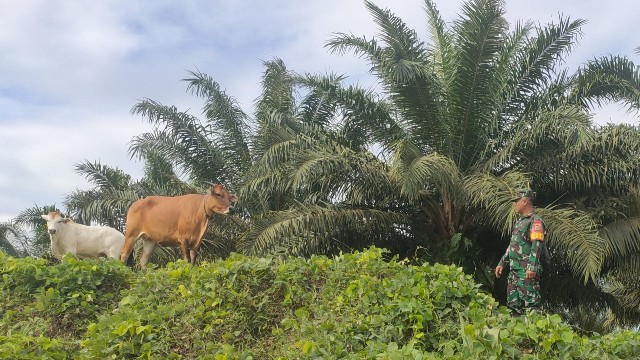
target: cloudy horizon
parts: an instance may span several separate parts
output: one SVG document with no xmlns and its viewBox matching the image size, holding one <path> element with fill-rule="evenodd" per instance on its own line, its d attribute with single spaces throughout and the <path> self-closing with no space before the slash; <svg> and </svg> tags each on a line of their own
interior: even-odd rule
<svg viewBox="0 0 640 360">
<path fill-rule="evenodd" d="M 280 57 L 291 71 L 315 73 L 333 72 L 350 76 L 348 81 L 373 85 L 366 62 L 350 54 L 343 56 L 331 54 L 323 46 L 334 32 L 343 32 L 370 37 L 376 34 L 375 25 L 361 0 L 310 2 L 288 0 L 264 1 L 132 1 L 116 0 L 92 2 L 25 0 L 19 2 L 0 0 L 3 10 L 0 16 L 0 171 L 0 222 L 14 218 L 21 211 L 32 206 L 61 205 L 65 196 L 78 189 L 89 190 L 89 184 L 74 171 L 74 165 L 89 160 L 118 168 L 138 179 L 142 174 L 142 164 L 128 155 L 131 138 L 153 129 L 140 116 L 130 114 L 131 107 L 144 98 L 152 99 L 199 117 L 202 101 L 186 92 L 186 83 L 181 80 L 198 70 L 211 76 L 249 114 L 253 114 L 253 100 L 259 96 L 264 61 Z M 613 0 L 604 5 L 598 1 L 506 0 L 506 18 L 513 24 L 515 20 L 530 20 L 543 25 L 557 20 L 559 14 L 589 21 L 582 29 L 584 35 L 565 64 L 571 70 L 591 59 L 610 54 L 626 56 L 638 64 L 640 56 L 633 52 L 640 44 L 640 37 L 632 35 L 640 9 L 640 2 Z M 381 0 L 374 3 L 397 14 L 426 41 L 426 21 L 421 0 Z M 612 103 L 596 112 L 595 119 L 597 123 L 618 122 L 638 123 L 638 117 L 626 114 Z M 445 21 L 452 22 L 460 11 L 462 0 L 436 1 L 436 5 Z"/>
</svg>

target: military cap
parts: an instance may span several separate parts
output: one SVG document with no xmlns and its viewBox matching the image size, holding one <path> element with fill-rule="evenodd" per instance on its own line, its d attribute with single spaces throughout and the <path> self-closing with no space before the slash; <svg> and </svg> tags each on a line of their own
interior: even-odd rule
<svg viewBox="0 0 640 360">
<path fill-rule="evenodd" d="M 526 188 L 528 189 L 521 189 L 517 191 L 515 196 L 512 200 L 512 201 L 516 201 L 523 197 L 526 197 L 531 199 L 535 199 L 536 194 L 533 190 Z"/>
</svg>

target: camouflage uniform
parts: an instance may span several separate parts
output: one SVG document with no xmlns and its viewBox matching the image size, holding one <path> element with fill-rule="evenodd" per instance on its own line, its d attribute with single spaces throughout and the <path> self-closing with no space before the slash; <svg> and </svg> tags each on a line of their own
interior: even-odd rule
<svg viewBox="0 0 640 360">
<path fill-rule="evenodd" d="M 528 215 L 523 217 L 514 224 L 512 232 L 510 244 L 498 265 L 505 268 L 508 263 L 510 269 L 509 273 L 507 291 L 507 306 L 517 313 L 522 313 L 525 308 L 537 308 L 540 304 L 540 286 L 539 282 L 542 269 L 541 260 L 541 248 L 545 232 L 544 225 L 540 216 L 533 212 Z M 535 272 L 536 276 L 531 279 L 526 279 L 525 274 L 527 270 Z"/>
</svg>

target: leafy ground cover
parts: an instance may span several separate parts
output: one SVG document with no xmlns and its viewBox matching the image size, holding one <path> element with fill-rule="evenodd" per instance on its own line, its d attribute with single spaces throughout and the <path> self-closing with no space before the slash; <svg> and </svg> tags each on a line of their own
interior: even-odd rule
<svg viewBox="0 0 640 360">
<path fill-rule="evenodd" d="M 385 261 L 383 249 L 372 248 L 365 251 L 328 258 L 320 255 L 309 258 L 266 259 L 233 255 L 226 259 L 191 266 L 181 261 L 169 264 L 166 268 L 149 269 L 135 273 L 117 261 L 84 261 L 66 257 L 61 263 L 50 264 L 41 259 L 16 259 L 0 253 L 1 297 L 0 358 L 23 359 L 103 359 L 107 358 L 196 359 L 587 359 L 626 359 L 640 357 L 640 334 L 630 331 L 588 336 L 578 334 L 557 315 L 532 313 L 515 319 L 490 296 L 482 292 L 472 278 L 457 267 L 438 264 L 411 265 L 394 259 Z"/>
</svg>

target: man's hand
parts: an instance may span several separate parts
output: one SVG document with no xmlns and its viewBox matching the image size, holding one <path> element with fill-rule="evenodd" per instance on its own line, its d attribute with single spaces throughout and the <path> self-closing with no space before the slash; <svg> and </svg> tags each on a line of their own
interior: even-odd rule
<svg viewBox="0 0 640 360">
<path fill-rule="evenodd" d="M 500 278 L 503 270 L 503 267 L 499 265 L 495 268 L 495 274 L 496 278 Z"/>
<path fill-rule="evenodd" d="M 536 272 L 529 270 L 527 270 L 525 274 L 525 278 L 528 279 L 532 279 L 536 277 Z"/>
</svg>

